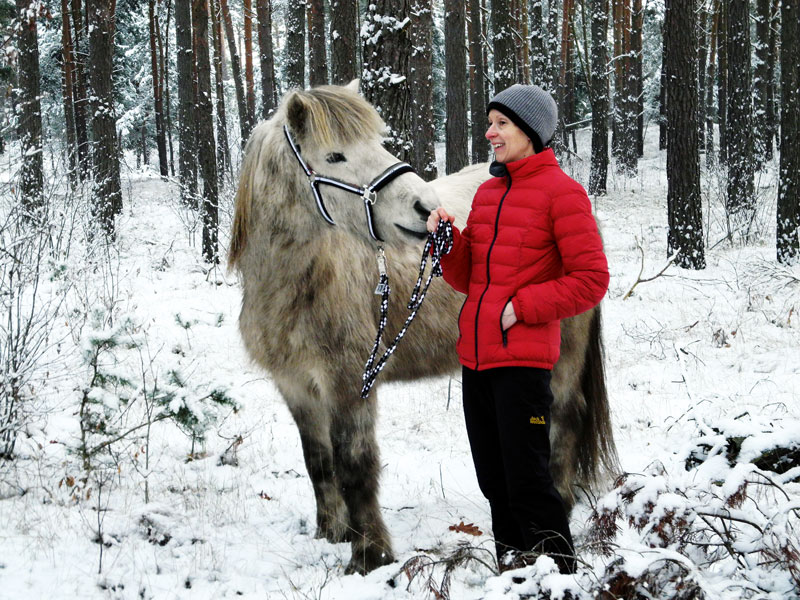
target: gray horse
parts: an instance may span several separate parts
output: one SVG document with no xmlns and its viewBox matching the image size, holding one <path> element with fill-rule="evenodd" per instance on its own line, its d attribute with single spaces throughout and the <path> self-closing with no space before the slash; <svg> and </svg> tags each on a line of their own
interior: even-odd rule
<svg viewBox="0 0 800 600">
<path fill-rule="evenodd" d="M 249 355 L 270 374 L 286 402 L 299 429 L 306 464 L 316 499 L 317 536 L 333 542 L 351 541 L 353 551 L 347 571 L 364 573 L 394 560 L 389 537 L 378 504 L 379 452 L 375 437 L 376 407 L 375 392 L 366 401 L 360 398 L 362 368 L 373 344 L 378 315 L 373 289 L 377 280 L 376 245 L 366 221 L 364 199 L 343 189 L 324 185 L 316 198 L 292 145 L 310 170 L 363 187 L 398 161 L 381 146 L 385 126 L 375 109 L 357 93 L 357 81 L 345 87 L 327 86 L 287 94 L 272 118 L 255 128 L 247 144 L 236 201 L 228 266 L 238 268 L 244 292 L 239 327 Z M 574 502 L 573 485 L 595 483 L 599 475 L 616 464 L 603 371 L 599 308 L 562 322 L 562 353 L 553 373 L 552 477 L 570 509 Z M 489 176 L 484 164 L 428 184 L 413 173 L 404 173 L 379 190 L 373 209 L 372 231 L 383 240 L 395 299 L 390 308 L 387 329 L 392 335 L 400 329 L 407 315 L 405 303 L 417 274 L 429 210 L 442 203 L 463 225 L 476 187 Z M 384 382 L 451 374 L 459 368 L 455 352 L 456 322 L 463 297 L 442 282 L 434 282 L 417 318 L 380 377 Z"/>
</svg>

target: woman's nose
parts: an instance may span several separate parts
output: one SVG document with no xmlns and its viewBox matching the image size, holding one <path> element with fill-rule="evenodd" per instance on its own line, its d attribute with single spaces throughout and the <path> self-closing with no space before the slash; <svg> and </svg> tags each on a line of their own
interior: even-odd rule
<svg viewBox="0 0 800 600">
<path fill-rule="evenodd" d="M 486 139 L 491 139 L 496 136 L 496 132 L 493 127 L 493 125 L 490 125 L 485 134 Z"/>
</svg>

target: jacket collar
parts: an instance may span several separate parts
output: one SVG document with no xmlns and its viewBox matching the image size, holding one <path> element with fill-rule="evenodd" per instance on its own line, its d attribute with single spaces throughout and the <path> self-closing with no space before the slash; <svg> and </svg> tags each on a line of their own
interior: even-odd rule
<svg viewBox="0 0 800 600">
<path fill-rule="evenodd" d="M 493 162 L 490 167 L 490 174 L 496 177 L 501 177 L 509 174 L 513 179 L 530 176 L 543 168 L 551 166 L 559 166 L 552 148 L 546 148 L 541 152 L 522 159 L 504 164 L 502 163 Z"/>
</svg>

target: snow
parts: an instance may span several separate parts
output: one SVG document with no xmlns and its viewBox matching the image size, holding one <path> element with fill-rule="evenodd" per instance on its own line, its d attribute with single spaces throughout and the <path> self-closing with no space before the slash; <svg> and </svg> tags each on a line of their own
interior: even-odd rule
<svg viewBox="0 0 800 600">
<path fill-rule="evenodd" d="M 662 276 L 631 289 L 644 262 L 643 279 L 667 265 L 665 153 L 657 151 L 657 131 L 651 130 L 637 178 L 628 180 L 609 171 L 609 195 L 592 199 L 604 236 L 612 277 L 603 308 L 608 380 L 616 441 L 627 482 L 613 490 L 593 490 L 598 514 L 619 513 L 613 557 L 591 552 L 592 505 L 584 496 L 570 518 L 582 562 L 578 576 L 558 575 L 548 556 L 521 570 L 497 576 L 491 570 L 493 545 L 488 507 L 477 486 L 463 424 L 457 376 L 379 387 L 379 433 L 383 466 L 380 501 L 398 561 L 364 576 L 344 574 L 350 546 L 314 539 L 315 504 L 295 426 L 273 383 L 246 357 L 236 326 L 242 293 L 235 277 L 220 268 L 208 270 L 199 259 L 197 239 L 179 206 L 177 187 L 146 171 L 124 173 L 125 211 L 119 222 L 118 255 L 104 273 L 92 273 L 75 250 L 60 268 L 84 286 L 85 306 L 103 306 L 103 277 L 114 279 L 117 327 L 130 317 L 140 344 L 146 343 L 146 374 L 166 387 L 168 370 L 178 367 L 193 387 L 173 397 L 174 409 L 199 403 L 203 393 L 224 384 L 240 409 L 222 411 L 198 446 L 169 421 L 152 425 L 148 449 L 124 446 L 117 473 L 102 488 L 82 481 L 76 448 L 78 400 L 90 382 L 80 353 L 110 334 L 110 328 L 85 324 L 82 336 L 66 335 L 79 327 L 66 309 L 59 372 L 37 383 L 37 393 L 48 407 L 19 440 L 16 461 L 0 465 L 0 598 L 314 598 L 360 600 L 434 597 L 427 576 L 436 588 L 449 576 L 449 597 L 464 600 L 532 597 L 583 598 L 613 560 L 633 578 L 668 564 L 680 565 L 709 598 L 792 598 L 798 594 L 785 570 L 768 568 L 751 557 L 745 569 L 724 558 L 709 566 L 673 544 L 659 545 L 658 532 L 683 515 L 691 527 L 702 523 L 698 510 L 741 517 L 777 537 L 796 535 L 800 466 L 780 475 L 766 473 L 780 489 L 764 483 L 762 472 L 747 462 L 767 449 L 800 445 L 800 363 L 796 358 L 800 340 L 800 268 L 774 264 L 774 175 L 762 221 L 764 237 L 749 247 L 716 242 L 725 236 L 719 205 L 704 210 L 707 269 L 695 272 L 669 266 Z M 445 572 L 442 562 L 425 567 L 411 581 L 403 565 L 417 556 L 440 562 L 466 546 L 474 559 Z M 581 183 L 588 181 L 589 132 L 579 131 L 580 158 L 566 166 Z M 742 524 L 736 547 L 743 551 L 765 543 L 753 528 Z M 744 436 L 738 466 L 726 459 L 726 438 Z M 482 535 L 448 530 L 461 521 L 477 525 Z M 237 466 L 219 460 L 238 438 Z M 111 409 L 114 401 L 107 389 L 94 388 L 91 393 Z M 746 483 L 750 498 L 737 507 L 728 503 Z M 704 189 L 717 203 L 715 175 L 705 175 Z M 221 214 L 229 216 L 233 190 L 228 189 Z M 69 309 L 81 308 L 76 294 L 67 302 Z M 690 455 L 705 459 L 687 471 Z"/>
</svg>

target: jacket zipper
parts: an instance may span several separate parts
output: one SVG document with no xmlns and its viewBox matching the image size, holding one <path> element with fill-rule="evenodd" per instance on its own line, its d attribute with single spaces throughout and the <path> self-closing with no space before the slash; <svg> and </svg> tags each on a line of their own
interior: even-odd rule
<svg viewBox="0 0 800 600">
<path fill-rule="evenodd" d="M 503 307 L 503 310 L 501 311 L 499 320 L 500 322 L 500 328 L 502 336 L 503 344 L 503 348 L 507 347 L 508 343 L 508 330 L 503 328 L 502 321 L 505 306 L 512 300 L 513 296 L 510 296 L 507 300 Z"/>
<path fill-rule="evenodd" d="M 490 285 L 490 259 L 492 251 L 498 235 L 499 223 L 499 217 L 505 198 L 510 190 L 512 183 L 510 172 L 508 175 L 508 184 L 506 190 L 501 198 L 498 208 L 495 222 L 494 235 L 487 254 L 487 281 L 486 286 L 479 299 L 478 305 L 475 318 L 475 351 L 476 363 L 475 370 L 477 371 L 479 366 L 478 353 L 478 324 L 480 311 L 483 299 Z M 506 338 L 504 334 L 504 346 Z"/>
</svg>

